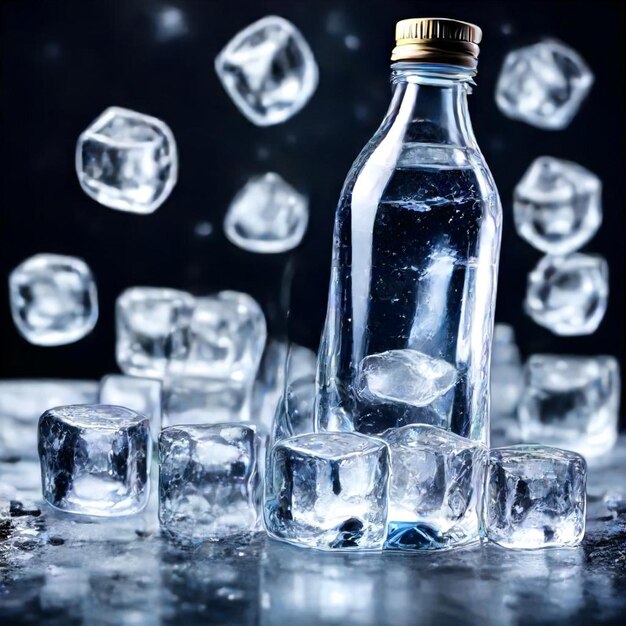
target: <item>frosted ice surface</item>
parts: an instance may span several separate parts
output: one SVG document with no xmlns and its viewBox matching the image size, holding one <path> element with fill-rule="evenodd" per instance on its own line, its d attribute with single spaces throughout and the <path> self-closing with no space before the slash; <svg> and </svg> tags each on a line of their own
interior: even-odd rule
<svg viewBox="0 0 626 626">
<path fill-rule="evenodd" d="M 308 200 L 278 175 L 271 172 L 251 178 L 237 194 L 231 203 L 224 221 L 224 232 L 232 243 L 247 251 L 257 253 L 282 253 L 291 250 L 299 245 L 306 231 L 308 223 Z"/>
<path fill-rule="evenodd" d="M 525 311 L 538 324 L 548 329 L 555 334 L 565 336 L 587 335 L 595 332 L 602 320 L 607 308 L 609 291 L 608 278 L 608 264 L 602 256 L 577 253 L 567 256 L 561 257 L 547 256 L 543 258 L 529 275 L 525 304 Z"/>
<path fill-rule="evenodd" d="M 429 405 L 453 387 L 457 379 L 456 369 L 444 360 L 431 357 L 413 349 L 398 349 L 367 356 L 362 360 L 360 368 L 360 392 L 363 396 L 378 400 L 396 402 L 422 407 Z"/>
<path fill-rule="evenodd" d="M 168 382 L 163 399 L 163 424 L 169 426 L 181 424 L 209 424 L 248 421 L 250 417 L 251 390 L 249 386 L 229 381 L 218 381 L 201 378 L 176 378 Z"/>
<path fill-rule="evenodd" d="M 119 107 L 109 107 L 79 137 L 76 149 L 76 169 L 81 186 L 86 193 L 101 204 L 108 207 L 140 214 L 153 213 L 168 197 L 177 181 L 178 161 L 176 144 L 170 128 L 159 119 Z"/>
<path fill-rule="evenodd" d="M 161 428 L 162 410 L 162 385 L 161 380 L 115 374 L 111 374 L 104 377 L 100 383 L 99 404 L 122 406 L 128 408 L 149 418 L 152 434 L 158 434 Z"/>
<path fill-rule="evenodd" d="M 116 353 L 117 363 L 124 373 L 135 376 L 163 378 L 166 374 L 171 359 L 184 359 L 188 353 L 190 327 L 195 301 L 191 295 L 185 292 L 167 288 L 133 287 L 123 292 L 118 298 L 116 304 Z"/>
<path fill-rule="evenodd" d="M 72 513 L 97 516 L 114 516 L 135 513 L 143 509 L 147 503 L 149 494 L 149 471 L 152 443 L 148 418 L 126 408 L 103 405 L 73 405 L 49 409 L 39 419 L 39 452 L 42 476 L 42 489 L 45 500 L 54 507 Z"/>
<path fill-rule="evenodd" d="M 92 404 L 98 402 L 98 385 L 97 381 L 81 380 L 23 379 L 12 379 L 8 380 L 0 380 L 0 458 L 14 458 L 37 459 L 37 426 L 39 418 L 46 410 L 54 407 L 72 404 Z"/>
<path fill-rule="evenodd" d="M 205 377 L 216 380 L 230 380 L 244 384 L 251 384 L 257 372 L 265 344 L 267 334 L 264 314 L 258 303 L 247 294 L 234 291 L 223 291 L 213 296 L 197 298 L 189 330 L 189 351 L 184 358 L 172 361 L 168 372 L 173 376 Z"/>
<path fill-rule="evenodd" d="M 280 441 L 272 449 L 269 455 L 265 488 L 265 523 L 268 533 L 275 538 L 298 545 L 326 550 L 339 549 L 380 549 L 384 540 L 387 511 L 387 491 L 389 460 L 387 447 L 382 440 L 352 433 L 321 433 L 301 435 Z"/>
<path fill-rule="evenodd" d="M 487 449 L 481 445 L 442 429 L 428 425 L 418 424 L 390 430 L 383 435 L 389 445 L 391 464 L 391 476 L 389 488 L 388 536 L 385 547 L 389 549 L 412 550 L 425 550 L 457 546 L 477 540 L 479 536 L 479 510 L 486 465 Z"/>
<path fill-rule="evenodd" d="M 72 343 L 84 337 L 95 327 L 98 317 L 98 303 L 96 285 L 90 269 L 84 261 L 74 257 L 43 253 L 28 258 L 13 270 L 9 277 L 9 286 L 11 309 L 14 322 L 21 335 L 32 344 L 44 346 L 54 346 Z"/>
<path fill-rule="evenodd" d="M 602 222 L 601 192 L 602 185 L 598 177 L 588 170 L 575 163 L 542 155 L 533 162 L 515 189 L 513 206 L 516 229 L 520 236 L 541 251 L 555 255 L 561 255 L 573 252 L 585 245 L 594 235 Z"/>
<path fill-rule="evenodd" d="M 553 355 L 532 355 L 526 364 L 524 390 L 519 406 L 519 416 L 523 440 L 529 442 L 551 445 L 575 451 L 589 458 L 604 455 L 612 448 L 617 440 L 620 392 L 621 388 L 618 362 L 613 357 L 605 356 L 592 357 Z"/>
<path fill-rule="evenodd" d="M 258 519 L 256 507 L 258 441 L 254 428 L 239 424 L 190 425 L 165 428 L 160 437 L 159 518 L 164 529 L 172 535 L 187 540 L 220 539 L 254 530 Z"/>
<path fill-rule="evenodd" d="M 586 503 L 585 491 L 586 479 L 586 463 L 579 454 L 545 446 L 520 445 L 494 449 L 490 451 L 484 510 L 484 524 L 488 539 L 504 547 L 526 549 L 549 547 L 570 547 L 578 545 L 584 536 Z"/>
<path fill-rule="evenodd" d="M 544 129 L 562 129 L 569 125 L 587 94 L 593 84 L 594 76 L 584 61 L 573 49 L 557 41 L 548 40 L 509 52 L 505 59 L 496 88 L 496 101 L 500 109 L 505 115 Z"/>
<path fill-rule="evenodd" d="M 216 71 L 225 89 L 237 107 L 250 121 L 259 126 L 273 125 L 286 121 L 304 107 L 317 87 L 318 69 L 311 49 L 299 30 L 290 22 L 278 16 L 268 16 L 253 23 L 239 33 L 228 43 L 215 60 Z"/>
</svg>

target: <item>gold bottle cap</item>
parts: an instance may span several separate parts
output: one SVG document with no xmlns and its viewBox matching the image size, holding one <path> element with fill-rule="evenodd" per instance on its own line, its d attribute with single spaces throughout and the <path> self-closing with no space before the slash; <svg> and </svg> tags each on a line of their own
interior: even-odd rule
<svg viewBox="0 0 626 626">
<path fill-rule="evenodd" d="M 440 63 L 458 65 L 470 68 L 476 68 L 479 51 L 478 45 L 482 38 L 482 30 L 477 26 L 466 22 L 444 18 L 413 18 L 399 21 L 396 25 L 396 45 L 391 54 L 391 61 L 416 61 L 430 63 Z"/>
</svg>

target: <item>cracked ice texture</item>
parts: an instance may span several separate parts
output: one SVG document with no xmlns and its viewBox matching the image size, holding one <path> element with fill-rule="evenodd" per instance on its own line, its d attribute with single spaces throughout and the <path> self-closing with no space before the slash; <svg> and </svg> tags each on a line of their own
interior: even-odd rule
<svg viewBox="0 0 626 626">
<path fill-rule="evenodd" d="M 533 271 L 529 274 L 526 298 L 524 305 L 526 313 L 538 324 L 548 329 L 556 335 L 567 336 L 588 335 L 596 331 L 604 316 L 607 308 L 609 291 L 608 278 L 608 264 L 602 256 L 576 253 L 565 257 L 547 256 L 541 259 Z"/>
<path fill-rule="evenodd" d="M 130 375 L 157 378 L 161 379 L 165 376 L 171 360 L 185 358 L 189 348 L 189 330 L 195 304 L 194 298 L 188 293 L 172 289 L 144 287 L 133 287 L 123 292 L 118 298 L 116 304 L 116 356 L 118 365 L 123 372 Z"/>
<path fill-rule="evenodd" d="M 539 128 L 557 130 L 567 127 L 577 112 L 593 83 L 594 76 L 584 61 L 573 49 L 557 41 L 547 40 L 509 52 L 500 73 L 496 89 L 496 102 L 501 111 L 510 118 L 523 121 Z"/>
<path fill-rule="evenodd" d="M 361 361 L 359 391 L 362 396 L 379 401 L 404 403 L 417 407 L 428 406 L 454 386 L 457 379 L 456 368 L 445 361 L 411 349 L 398 349 L 367 356 Z"/>
<path fill-rule="evenodd" d="M 487 453 L 486 447 L 442 429 L 428 425 L 418 424 L 387 431 L 383 436 L 389 445 L 391 464 L 391 477 L 389 487 L 388 537 L 385 545 L 386 549 L 413 550 L 428 550 L 458 546 L 477 540 L 479 536 L 479 508 L 482 495 Z"/>
<path fill-rule="evenodd" d="M 38 420 L 45 411 L 54 407 L 73 404 L 93 404 L 98 402 L 98 382 L 89 380 L 16 379 L 0 381 L 0 457 L 9 458 L 38 459 L 37 446 Z"/>
<path fill-rule="evenodd" d="M 149 494 L 149 470 L 152 444 L 148 418 L 126 408 L 106 405 L 73 405 L 54 408 L 44 412 L 39 421 L 39 450 L 43 498 L 53 507 L 72 513 L 105 517 L 131 514 L 141 511 L 147 503 Z"/>
<path fill-rule="evenodd" d="M 76 169 L 80 184 L 85 193 L 101 204 L 111 208 L 141 214 L 153 213 L 168 197 L 177 181 L 178 161 L 176 144 L 170 128 L 159 119 L 119 107 L 109 107 L 79 137 L 76 149 Z"/>
<path fill-rule="evenodd" d="M 9 277 L 10 300 L 12 317 L 19 332 L 30 343 L 42 346 L 57 346 L 75 342 L 86 336 L 95 327 L 98 317 L 98 303 L 96 286 L 91 270 L 83 260 L 74 257 L 43 253 L 28 258 L 13 270 Z"/>
<path fill-rule="evenodd" d="M 382 440 L 353 433 L 321 433 L 302 435 L 279 441 L 268 454 L 264 513 L 267 532 L 273 537 L 297 545 L 325 550 L 381 549 L 385 534 L 389 464 L 388 448 Z"/>
<path fill-rule="evenodd" d="M 519 445 L 490 450 L 484 509 L 484 528 L 488 539 L 506 548 L 530 549 L 549 547 L 572 547 L 580 544 L 585 532 L 586 490 L 586 464 L 584 459 L 576 453 L 540 445 Z"/>
<path fill-rule="evenodd" d="M 166 532 L 180 539 L 194 541 L 221 539 L 255 530 L 258 518 L 256 506 L 257 490 L 257 458 L 259 443 L 254 428 L 239 424 L 194 425 L 172 426 L 163 430 L 160 436 L 159 520 Z"/>
<path fill-rule="evenodd" d="M 195 299 L 195 306 L 189 329 L 189 349 L 185 357 L 174 361 L 170 364 L 169 373 L 175 377 L 204 377 L 216 380 L 230 380 L 236 383 L 251 384 L 257 372 L 265 344 L 267 334 L 265 317 L 259 304 L 247 294 L 234 291 L 223 291 L 215 295 Z"/>
<path fill-rule="evenodd" d="M 299 245 L 306 231 L 308 223 L 308 200 L 276 173 L 270 172 L 260 176 L 252 177 L 237 194 L 231 203 L 224 221 L 224 231 L 229 240 L 235 245 L 250 252 L 259 253 L 282 253 L 291 250 Z"/>
<path fill-rule="evenodd" d="M 285 121 L 302 109 L 315 91 L 318 81 L 318 69 L 311 49 L 299 30 L 290 22 L 278 16 L 268 16 L 253 23 L 239 33 L 228 43 L 215 60 L 216 71 L 225 89 L 239 110 L 253 123 L 258 126 L 274 125 Z"/>
<path fill-rule="evenodd" d="M 601 192 L 602 186 L 598 177 L 588 170 L 575 163 L 542 155 L 532 163 L 515 189 L 513 206 L 515 223 L 518 234 L 536 248 L 548 254 L 559 255 L 571 253 L 585 245 L 596 233 L 602 221 Z"/>
<path fill-rule="evenodd" d="M 528 360 L 525 370 L 525 384 L 518 411 L 524 441 L 551 445 L 575 451 L 588 458 L 603 456 L 612 448 L 617 440 L 620 396 L 620 383 L 619 364 L 613 357 L 607 356 L 590 357 L 550 355 L 533 355 Z"/>
</svg>

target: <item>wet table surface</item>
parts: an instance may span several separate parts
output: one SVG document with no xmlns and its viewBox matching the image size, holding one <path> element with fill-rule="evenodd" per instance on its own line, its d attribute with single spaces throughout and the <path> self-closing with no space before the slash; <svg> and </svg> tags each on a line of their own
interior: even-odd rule
<svg viewBox="0 0 626 626">
<path fill-rule="evenodd" d="M 0 519 L 0 624 L 8 624 L 236 624 L 327 624 L 358 625 L 439 624 L 626 623 L 626 506 L 618 503 L 626 494 L 626 437 L 622 437 L 615 451 L 589 470 L 587 534 L 583 545 L 576 549 L 509 551 L 493 545 L 480 545 L 438 554 L 329 554 L 300 549 L 272 541 L 259 534 L 246 543 L 204 544 L 191 550 L 159 537 L 155 501 L 143 515 L 114 520 L 80 519 L 50 511 L 41 501 L 37 463 L 0 463 L 0 498 L 11 503 L 9 513 Z"/>
</svg>

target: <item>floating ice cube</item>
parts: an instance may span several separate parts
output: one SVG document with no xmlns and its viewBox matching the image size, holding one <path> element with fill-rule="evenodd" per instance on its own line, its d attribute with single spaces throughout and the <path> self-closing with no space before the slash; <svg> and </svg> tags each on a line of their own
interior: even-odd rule
<svg viewBox="0 0 626 626">
<path fill-rule="evenodd" d="M 425 550 L 458 546 L 477 540 L 479 536 L 479 513 L 487 456 L 486 447 L 439 428 L 420 424 L 389 430 L 384 436 L 390 448 L 391 474 L 389 490 L 388 536 L 385 547 L 389 549 L 412 550 Z"/>
<path fill-rule="evenodd" d="M 620 388 L 619 364 L 610 356 L 583 357 L 548 355 L 533 355 L 528 360 L 525 370 L 525 386 L 519 406 L 519 416 L 523 441 L 551 445 L 575 451 L 589 458 L 603 455 L 613 447 L 617 438 L 619 412 Z"/>
<path fill-rule="evenodd" d="M 299 245 L 306 231 L 308 220 L 308 202 L 305 196 L 300 194 L 277 174 L 268 173 L 250 179 L 234 198 L 229 208 L 224 221 L 224 232 L 232 243 L 250 252 L 261 253 L 282 253 L 290 250 Z"/>
<path fill-rule="evenodd" d="M 39 418 L 44 411 L 54 407 L 72 404 L 92 404 L 98 402 L 98 385 L 97 381 L 81 380 L 23 379 L 19 380 L 0 380 L 0 458 L 12 458 L 37 459 L 37 426 Z"/>
<path fill-rule="evenodd" d="M 122 371 L 129 375 L 159 378 L 164 378 L 171 359 L 182 359 L 186 357 L 189 347 L 189 329 L 195 304 L 194 298 L 188 293 L 172 289 L 144 287 L 135 287 L 126 290 L 118 297 L 116 305 L 116 332 L 117 336 L 116 351 L 117 362 Z"/>
<path fill-rule="evenodd" d="M 572 120 L 591 87 L 594 80 L 593 74 L 584 61 L 575 51 L 560 42 L 548 40 L 512 51 L 507 55 L 499 77 L 496 89 L 496 101 L 501 111 L 510 118 L 520 120 L 540 128 L 557 130 L 565 128 Z"/>
<path fill-rule="evenodd" d="M 300 378 L 287 383 L 285 395 L 280 401 L 277 408 L 272 431 L 272 443 L 295 436 L 314 432 L 314 407 L 316 390 L 315 377 L 309 375 L 308 377 Z"/>
<path fill-rule="evenodd" d="M 280 441 L 272 449 L 269 455 L 265 488 L 265 523 L 268 533 L 275 538 L 298 545 L 322 549 L 381 549 L 385 534 L 389 462 L 387 446 L 382 440 L 353 433 L 322 433 L 302 435 Z"/>
<path fill-rule="evenodd" d="M 209 424 L 248 421 L 250 417 L 251 390 L 249 386 L 229 381 L 215 381 L 202 378 L 175 378 L 168 381 L 163 400 L 163 425 L 196 424 Z"/>
<path fill-rule="evenodd" d="M 362 360 L 360 369 L 359 392 L 365 398 L 408 404 L 419 408 L 429 405 L 453 387 L 457 379 L 456 369 L 444 360 L 431 357 L 413 349 L 399 349 L 367 356 Z"/>
<path fill-rule="evenodd" d="M 21 335 L 32 344 L 44 346 L 54 346 L 72 343 L 84 337 L 95 327 L 98 317 L 98 305 L 96 285 L 90 269 L 84 261 L 74 257 L 51 254 L 38 254 L 27 259 L 14 269 L 9 276 L 9 285 L 11 309 L 14 322 Z"/>
<path fill-rule="evenodd" d="M 491 373 L 491 407 L 492 417 L 507 416 L 514 415 L 522 389 L 522 366 L 519 351 L 515 341 L 514 329 L 510 326 L 505 324 L 495 324 L 492 348 Z"/>
<path fill-rule="evenodd" d="M 54 507 L 71 513 L 99 516 L 125 515 L 138 512 L 147 504 L 149 492 L 149 470 L 152 444 L 148 418 L 126 408 L 104 405 L 73 405 L 54 408 L 44 412 L 39 421 L 39 452 L 42 475 L 42 489 L 44 498 Z"/>
<path fill-rule="evenodd" d="M 142 214 L 152 213 L 164 202 L 171 192 L 177 181 L 178 162 L 176 145 L 171 131 L 167 125 L 159 119 L 119 107 L 109 107 L 79 137 L 76 149 L 76 169 L 81 187 L 92 198 L 107 207 Z"/>
<path fill-rule="evenodd" d="M 560 255 L 573 252 L 583 246 L 594 236 L 602 221 L 601 194 L 601 183 L 597 176 L 576 163 L 545 156 L 535 159 L 515 189 L 513 206 L 516 229 L 520 236 L 541 251 L 551 254 Z"/>
<path fill-rule="evenodd" d="M 549 547 L 573 547 L 581 542 L 585 531 L 586 487 L 586 462 L 579 454 L 545 446 L 519 445 L 490 450 L 484 509 L 484 526 L 488 539 L 504 547 L 526 549 Z"/>
<path fill-rule="evenodd" d="M 259 126 L 273 125 L 286 121 L 304 107 L 317 87 L 318 69 L 310 47 L 302 35 L 292 23 L 280 17 L 268 16 L 250 25 L 235 36 L 216 58 L 215 67 L 223 86 L 237 107 L 250 121 Z"/>
<path fill-rule="evenodd" d="M 100 385 L 99 400 L 100 404 L 121 406 L 128 408 L 149 418 L 152 433 L 157 435 L 161 428 L 162 384 L 160 380 L 114 374 L 110 374 L 103 378 Z"/>
<path fill-rule="evenodd" d="M 266 324 L 263 311 L 255 300 L 246 294 L 233 291 L 223 291 L 215 295 L 197 299 L 190 326 L 189 351 L 184 359 L 172 361 L 169 371 L 172 376 L 206 377 L 216 380 L 230 380 L 241 383 L 251 383 L 255 376 L 262 356 L 266 338 Z"/>
<path fill-rule="evenodd" d="M 576 253 L 565 257 L 547 256 L 540 260 L 535 269 L 529 274 L 525 306 L 526 313 L 538 324 L 558 335 L 566 336 L 587 335 L 595 332 L 603 318 L 606 311 L 608 300 L 608 264 L 602 256 Z"/>
<path fill-rule="evenodd" d="M 254 429 L 240 424 L 193 425 L 175 426 L 164 429 L 160 436 L 159 518 L 163 528 L 172 535 L 187 540 L 214 540 L 254 530 L 257 524 L 256 496 L 257 482 L 257 454 L 258 442 Z"/>
</svg>

